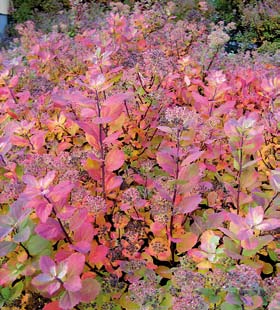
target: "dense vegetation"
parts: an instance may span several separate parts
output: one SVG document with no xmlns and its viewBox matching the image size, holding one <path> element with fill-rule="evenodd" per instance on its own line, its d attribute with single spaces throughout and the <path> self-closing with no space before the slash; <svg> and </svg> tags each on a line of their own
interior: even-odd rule
<svg viewBox="0 0 280 310">
<path fill-rule="evenodd" d="M 277 56 L 252 52 L 227 53 L 224 48 L 237 28 L 232 17 L 221 16 L 218 3 L 196 2 L 113 3 L 107 9 L 96 4 L 69 2 L 69 11 L 58 14 L 45 32 L 32 21 L 17 25 L 19 35 L 8 50 L 3 50 L 0 57 L 1 74 L 0 81 L 0 307 L 22 309 L 25 296 L 33 296 L 33 304 L 26 309 L 62 310 L 81 309 L 148 309 L 201 310 L 205 309 L 240 310 L 280 310 L 280 239 L 280 165 L 280 73 Z M 215 23 L 212 10 L 219 12 Z"/>
</svg>

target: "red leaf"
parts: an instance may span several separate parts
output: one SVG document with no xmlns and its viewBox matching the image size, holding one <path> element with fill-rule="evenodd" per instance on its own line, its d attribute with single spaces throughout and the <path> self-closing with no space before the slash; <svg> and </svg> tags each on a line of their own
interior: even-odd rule
<svg viewBox="0 0 280 310">
<path fill-rule="evenodd" d="M 90 253 L 89 257 L 89 261 L 92 263 L 103 263 L 106 258 L 107 253 L 108 255 L 108 247 L 107 247 L 103 245 L 96 245 L 98 246 L 93 247 Z"/>
<path fill-rule="evenodd" d="M 59 303 L 58 301 L 54 301 L 44 306 L 43 310 L 60 310 L 63 309 L 59 307 Z"/>
<path fill-rule="evenodd" d="M 123 165 L 125 158 L 123 150 L 115 149 L 114 150 L 110 150 L 106 156 L 105 161 L 105 166 L 107 171 L 111 172 L 118 169 Z"/>
</svg>

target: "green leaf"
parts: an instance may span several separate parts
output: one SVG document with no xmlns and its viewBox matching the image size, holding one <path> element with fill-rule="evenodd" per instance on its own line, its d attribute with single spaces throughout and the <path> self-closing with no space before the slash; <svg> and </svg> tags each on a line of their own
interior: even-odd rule
<svg viewBox="0 0 280 310">
<path fill-rule="evenodd" d="M 11 292 L 11 299 L 13 299 L 13 300 L 17 298 L 21 295 L 24 288 L 24 286 L 23 282 L 19 282 L 17 283 L 12 287 Z"/>
<path fill-rule="evenodd" d="M 23 166 L 17 165 L 15 171 L 18 178 L 21 179 L 24 173 L 24 169 Z"/>
<path fill-rule="evenodd" d="M 164 296 L 163 300 L 160 305 L 162 308 L 163 309 L 168 309 L 172 306 L 173 302 L 173 298 L 171 294 L 167 293 Z"/>
<path fill-rule="evenodd" d="M 199 289 L 199 293 L 200 291 L 210 302 L 211 303 L 216 304 L 220 302 L 221 300 L 221 296 L 217 295 L 217 293 L 215 289 L 209 288 L 203 288 Z"/>
<path fill-rule="evenodd" d="M 273 250 L 269 249 L 268 252 L 270 259 L 275 262 L 278 260 L 278 256 Z"/>
<path fill-rule="evenodd" d="M 223 303 L 221 306 L 221 310 L 242 310 L 242 307 L 238 305 L 235 305 L 227 303 Z"/>
<path fill-rule="evenodd" d="M 137 94 L 141 96 L 145 95 L 145 90 L 141 87 L 140 86 L 137 90 Z"/>
<path fill-rule="evenodd" d="M 251 257 L 255 255 L 256 255 L 256 253 L 266 245 L 273 240 L 273 237 L 270 235 L 266 235 L 264 236 L 258 236 L 258 239 L 259 243 L 257 247 L 255 249 L 251 250 L 243 249 L 243 256 Z"/>
<path fill-rule="evenodd" d="M 250 161 L 243 165 L 242 168 L 243 169 L 247 168 L 253 165 L 262 159 L 260 158 L 258 158 L 258 159 Z"/>
<path fill-rule="evenodd" d="M 49 241 L 40 237 L 41 236 L 35 235 L 31 237 L 26 244 L 26 246 L 29 252 L 32 256 L 39 255 L 47 255 L 51 254 L 51 245 Z"/>
<path fill-rule="evenodd" d="M 7 287 L 1 289 L 1 293 L 2 297 L 6 300 L 10 299 L 11 295 L 11 290 Z"/>
</svg>

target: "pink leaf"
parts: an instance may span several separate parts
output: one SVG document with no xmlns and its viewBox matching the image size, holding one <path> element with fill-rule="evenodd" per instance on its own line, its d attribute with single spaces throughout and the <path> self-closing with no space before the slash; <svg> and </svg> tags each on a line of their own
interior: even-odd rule
<svg viewBox="0 0 280 310">
<path fill-rule="evenodd" d="M 69 225 L 70 229 L 74 231 L 78 229 L 85 221 L 88 215 L 88 211 L 87 208 L 79 208 L 81 209 L 76 209 L 76 210 L 75 214 L 71 217 L 69 221 Z"/>
<path fill-rule="evenodd" d="M 82 254 L 86 254 L 90 251 L 91 247 L 91 243 L 88 241 L 78 241 L 80 242 L 75 242 L 75 244 L 74 245 L 70 245 L 71 248 L 78 252 Z"/>
<path fill-rule="evenodd" d="M 245 227 L 247 227 L 247 224 L 246 226 L 244 218 L 236 214 L 232 213 L 231 213 L 227 216 L 229 216 L 230 221 L 232 221 L 235 225 Z"/>
<path fill-rule="evenodd" d="M 98 150 L 100 149 L 99 140 L 98 141 L 98 136 L 94 134 L 90 134 L 86 133 L 85 137 L 86 137 L 87 142 L 94 148 Z"/>
<path fill-rule="evenodd" d="M 83 221 L 79 227 L 74 233 L 74 240 L 77 241 L 92 241 L 93 235 L 94 233 L 93 226 L 90 222 L 83 220 Z"/>
<path fill-rule="evenodd" d="M 60 289 L 61 284 L 57 281 L 55 281 L 51 283 L 47 286 L 47 291 L 49 295 L 53 295 L 56 291 Z"/>
<path fill-rule="evenodd" d="M 23 182 L 28 185 L 34 187 L 38 186 L 37 185 L 37 181 L 36 178 L 32 175 L 31 175 L 27 174 L 29 175 L 24 175 L 22 178 Z"/>
<path fill-rule="evenodd" d="M 42 256 L 40 259 L 40 269 L 45 273 L 49 273 L 54 274 L 52 273 L 56 270 L 56 266 L 53 260 L 48 256 Z"/>
<path fill-rule="evenodd" d="M 76 292 L 80 290 L 82 286 L 81 280 L 79 276 L 75 275 L 74 275 L 70 277 L 64 282 L 64 287 L 67 291 Z"/>
<path fill-rule="evenodd" d="M 48 188 L 53 181 L 56 175 L 56 171 L 49 171 L 46 175 L 46 176 L 41 179 L 39 179 L 38 184 L 41 188 L 45 189 Z"/>
<path fill-rule="evenodd" d="M 227 114 L 233 109 L 234 109 L 236 102 L 234 101 L 229 101 L 225 103 L 220 106 L 219 108 L 215 109 L 213 115 L 217 117 L 223 114 Z"/>
<path fill-rule="evenodd" d="M 74 187 L 76 185 L 68 181 L 63 181 L 61 182 L 53 188 L 52 189 L 49 195 L 52 201 L 57 203 L 62 201 L 63 200 L 67 199 L 68 196 Z"/>
<path fill-rule="evenodd" d="M 122 184 L 123 180 L 121 176 L 116 176 L 112 175 L 114 176 L 110 176 L 106 178 L 106 192 L 109 193 L 113 190 L 117 188 Z"/>
<path fill-rule="evenodd" d="M 105 161 L 105 166 L 107 171 L 111 172 L 120 168 L 123 164 L 125 159 L 124 153 L 122 150 L 116 149 L 112 149 L 114 150 L 110 150 L 106 156 Z"/>
<path fill-rule="evenodd" d="M 249 226 L 252 227 L 259 224 L 263 221 L 264 213 L 263 207 L 262 206 L 258 206 L 253 208 L 250 207 L 248 213 L 246 217 L 246 221 Z"/>
<path fill-rule="evenodd" d="M 45 139 L 46 133 L 41 131 L 41 132 L 38 133 L 34 135 L 30 138 L 30 140 L 35 150 L 39 150 L 40 149 L 44 146 L 45 143 Z"/>
<path fill-rule="evenodd" d="M 172 134 L 173 131 L 172 128 L 171 128 L 167 126 L 158 126 L 157 128 L 162 131 L 166 133 Z"/>
<path fill-rule="evenodd" d="M 205 151 L 196 151 L 191 154 L 192 155 L 186 156 L 188 157 L 184 159 L 181 165 L 181 167 L 187 166 L 191 163 L 197 160 L 204 152 Z"/>
<path fill-rule="evenodd" d="M 22 147 L 29 146 L 29 141 L 25 138 L 18 136 L 12 136 L 10 140 L 12 144 L 18 146 Z"/>
<path fill-rule="evenodd" d="M 111 117 L 96 117 L 91 121 L 95 124 L 99 124 L 97 125 L 102 124 L 106 124 L 112 121 Z"/>
<path fill-rule="evenodd" d="M 67 310 L 73 309 L 73 307 L 77 305 L 80 301 L 79 294 L 75 292 L 70 292 L 66 291 L 60 299 L 59 304 L 59 305 L 62 309 Z"/>
<path fill-rule="evenodd" d="M 81 111 L 80 116 L 81 114 L 81 118 L 92 118 L 96 116 L 96 111 L 90 108 L 83 108 Z"/>
<path fill-rule="evenodd" d="M 151 232 L 152 232 L 156 235 L 157 233 L 161 232 L 165 229 L 166 225 L 166 224 L 161 223 L 157 222 L 153 222 L 150 226 Z"/>
<path fill-rule="evenodd" d="M 119 94 L 116 94 L 109 97 L 105 100 L 104 105 L 105 106 L 114 106 L 115 104 L 119 104 L 125 102 L 123 101 L 127 100 L 132 97 L 132 93 L 123 93 Z"/>
<path fill-rule="evenodd" d="M 15 88 L 13 87 L 17 86 L 19 79 L 20 78 L 16 75 L 17 76 L 14 76 L 10 79 L 8 87 L 11 88 Z"/>
<path fill-rule="evenodd" d="M 82 272 L 84 268 L 85 260 L 85 256 L 79 253 L 74 253 L 66 259 L 69 272 L 68 274 L 69 276 L 70 277 L 74 275 L 80 275 Z"/>
<path fill-rule="evenodd" d="M 175 177 L 176 166 L 176 162 L 174 158 L 170 155 L 166 153 L 162 152 L 158 152 L 157 155 L 157 160 L 158 164 L 162 167 L 162 169 L 168 173 L 170 174 L 168 175 Z"/>
<path fill-rule="evenodd" d="M 188 251 L 188 255 L 193 259 L 194 259 L 195 262 L 198 262 L 204 260 L 206 257 L 207 259 L 207 253 L 204 252 L 198 249 L 192 249 Z"/>
<path fill-rule="evenodd" d="M 280 227 L 280 220 L 275 218 L 270 218 L 272 219 L 268 219 L 261 222 L 263 223 L 259 223 L 261 224 L 255 226 L 256 229 L 264 231 L 267 231 L 276 229 Z"/>
<path fill-rule="evenodd" d="M 120 116 L 124 109 L 124 105 L 123 102 L 131 97 L 131 94 L 127 93 L 123 94 L 119 94 L 113 95 L 105 100 L 103 107 L 101 111 L 102 117 L 109 118 L 110 120 L 110 122 L 115 120 Z"/>
<path fill-rule="evenodd" d="M 241 246 L 245 249 L 249 250 L 253 250 L 257 247 L 259 243 L 257 237 L 253 236 L 251 236 L 251 237 L 244 240 L 241 240 Z"/>
<path fill-rule="evenodd" d="M 42 223 L 45 223 L 47 220 L 52 211 L 53 205 L 48 203 L 44 201 L 42 202 L 38 202 L 38 204 L 36 206 L 36 213 Z"/>
<path fill-rule="evenodd" d="M 121 131 L 118 131 L 114 133 L 107 136 L 103 141 L 103 143 L 108 145 L 114 143 L 119 137 L 122 133 Z"/>
<path fill-rule="evenodd" d="M 186 197 L 179 203 L 177 213 L 187 214 L 193 212 L 193 211 L 198 209 L 199 208 L 199 204 L 202 200 L 201 196 L 199 195 L 193 195 L 195 196 Z"/>
<path fill-rule="evenodd" d="M 48 218 L 46 222 L 47 223 L 39 223 L 35 229 L 35 232 L 42 237 L 49 240 L 62 240 L 65 236 L 59 224 L 56 220 L 52 218 Z"/>
<path fill-rule="evenodd" d="M 192 92 L 192 95 L 195 101 L 194 106 L 195 107 L 197 111 L 202 111 L 206 109 L 208 109 L 209 103 L 208 99 L 205 97 L 196 92 Z"/>
<path fill-rule="evenodd" d="M 278 168 L 279 169 L 272 170 L 271 173 L 270 179 L 270 183 L 275 192 L 280 192 L 280 169 Z"/>
<path fill-rule="evenodd" d="M 101 287 L 97 280 L 91 278 L 87 278 L 87 279 L 82 280 L 82 288 L 79 293 L 80 298 L 81 302 L 88 303 L 94 300 L 98 295 L 101 290 Z"/>
</svg>

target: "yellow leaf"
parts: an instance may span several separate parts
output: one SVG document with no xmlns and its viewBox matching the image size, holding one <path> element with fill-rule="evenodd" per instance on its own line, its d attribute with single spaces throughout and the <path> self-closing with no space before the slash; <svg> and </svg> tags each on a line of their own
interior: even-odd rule
<svg viewBox="0 0 280 310">
<path fill-rule="evenodd" d="M 198 262 L 197 267 L 199 269 L 211 269 L 212 267 L 212 263 L 208 261 L 203 261 L 199 263 Z"/>
<path fill-rule="evenodd" d="M 165 266 L 159 266 L 155 271 L 156 273 L 162 277 L 167 279 L 171 279 L 172 277 L 172 273 L 170 269 L 171 268 L 169 268 Z"/>
</svg>

